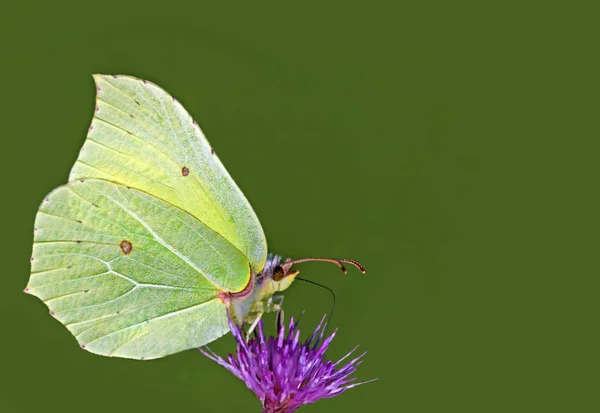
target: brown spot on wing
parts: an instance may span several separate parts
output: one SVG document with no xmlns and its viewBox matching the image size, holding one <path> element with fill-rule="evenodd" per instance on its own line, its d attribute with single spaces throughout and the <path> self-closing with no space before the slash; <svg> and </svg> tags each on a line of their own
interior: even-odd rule
<svg viewBox="0 0 600 413">
<path fill-rule="evenodd" d="M 185 165 L 181 170 L 182 176 L 188 176 L 189 174 L 189 167 L 188 169 Z"/>
<path fill-rule="evenodd" d="M 131 242 L 127 240 L 123 240 L 122 242 L 121 240 L 120 247 L 121 251 L 126 255 L 130 254 L 132 250 L 133 246 Z"/>
</svg>

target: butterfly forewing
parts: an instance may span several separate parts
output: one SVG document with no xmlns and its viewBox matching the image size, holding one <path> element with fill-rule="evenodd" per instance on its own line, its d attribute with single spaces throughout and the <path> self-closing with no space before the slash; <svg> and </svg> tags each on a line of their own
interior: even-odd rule
<svg viewBox="0 0 600 413">
<path fill-rule="evenodd" d="M 247 259 L 256 273 L 263 269 L 267 253 L 266 240 L 261 226 L 249 203 L 223 166 L 197 125 L 179 102 L 162 89 L 152 83 L 131 77 L 96 75 L 97 98 L 94 116 L 86 141 L 70 175 L 70 181 L 91 178 L 103 179 L 139 189 L 184 210 L 221 235 L 237 248 Z"/>
</svg>

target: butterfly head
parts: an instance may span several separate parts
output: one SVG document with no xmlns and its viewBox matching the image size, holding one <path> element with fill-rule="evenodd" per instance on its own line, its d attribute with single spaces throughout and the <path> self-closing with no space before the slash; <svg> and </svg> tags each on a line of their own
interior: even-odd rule
<svg viewBox="0 0 600 413">
<path fill-rule="evenodd" d="M 299 271 L 291 268 L 291 265 L 286 264 L 292 260 L 288 259 L 284 262 L 280 256 L 269 254 L 263 271 L 257 275 L 256 285 L 258 288 L 258 299 L 269 299 L 274 293 L 282 291 L 286 289 L 291 285 Z"/>
</svg>

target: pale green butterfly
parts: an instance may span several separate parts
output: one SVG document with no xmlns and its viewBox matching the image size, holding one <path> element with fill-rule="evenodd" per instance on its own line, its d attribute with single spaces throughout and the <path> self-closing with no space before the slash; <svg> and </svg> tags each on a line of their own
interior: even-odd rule
<svg viewBox="0 0 600 413">
<path fill-rule="evenodd" d="M 268 254 L 265 236 L 257 216 L 216 155 L 196 123 L 181 105 L 163 89 L 147 81 L 127 76 L 94 75 L 97 91 L 95 113 L 85 143 L 65 185 L 51 192 L 40 205 L 35 221 L 31 276 L 25 291 L 43 299 L 53 316 L 66 326 L 86 350 L 102 355 L 141 359 L 151 359 L 207 344 L 228 332 L 228 311 L 235 324 L 256 323 L 264 312 L 280 310 L 281 297 L 274 294 L 290 286 L 298 272 L 292 269 L 293 264 L 312 260 L 333 262 L 345 271 L 344 262 L 351 263 L 364 272 L 364 268 L 354 260 L 316 259 L 282 260 L 279 256 Z"/>
</svg>

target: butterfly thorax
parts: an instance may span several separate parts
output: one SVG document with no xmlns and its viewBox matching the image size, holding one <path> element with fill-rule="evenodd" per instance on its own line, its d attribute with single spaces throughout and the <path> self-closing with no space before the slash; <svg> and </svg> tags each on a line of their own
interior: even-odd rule
<svg viewBox="0 0 600 413">
<path fill-rule="evenodd" d="M 281 307 L 282 295 L 275 294 L 288 288 L 294 280 L 297 273 L 296 271 L 284 275 L 281 265 L 283 261 L 281 257 L 273 254 L 269 254 L 262 272 L 253 276 L 253 284 L 251 293 L 237 297 L 233 294 L 229 307 L 230 312 L 232 319 L 236 324 L 251 323 L 258 317 L 265 313 L 269 312 L 278 311 Z"/>
</svg>

